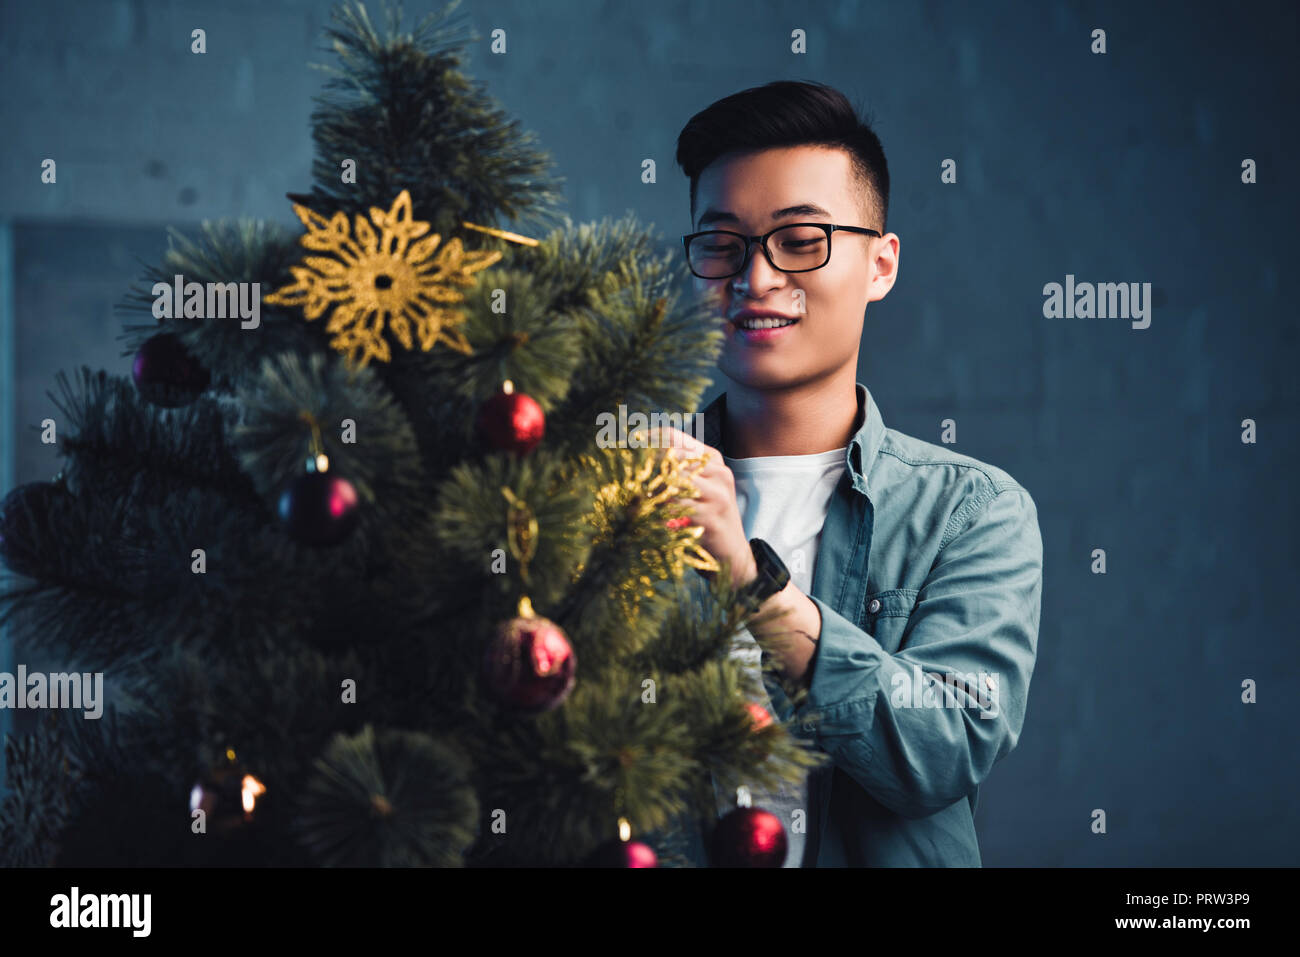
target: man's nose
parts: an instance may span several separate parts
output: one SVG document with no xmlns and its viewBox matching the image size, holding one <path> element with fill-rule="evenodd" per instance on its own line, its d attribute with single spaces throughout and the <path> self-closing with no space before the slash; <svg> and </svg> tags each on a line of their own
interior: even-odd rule
<svg viewBox="0 0 1300 957">
<path fill-rule="evenodd" d="M 736 291 L 743 291 L 753 295 L 756 291 L 760 297 L 764 291 L 781 282 L 782 273 L 774 268 L 768 260 L 763 250 L 761 242 L 753 241 L 748 248 L 749 258 L 742 271 L 731 280 Z"/>
</svg>

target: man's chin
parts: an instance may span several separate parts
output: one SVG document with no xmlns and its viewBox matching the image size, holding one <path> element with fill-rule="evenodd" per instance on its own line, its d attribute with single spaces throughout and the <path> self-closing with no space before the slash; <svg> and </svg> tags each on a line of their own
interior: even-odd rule
<svg viewBox="0 0 1300 957">
<path fill-rule="evenodd" d="M 753 363 L 737 363 L 720 361 L 717 368 L 730 382 L 739 387 L 761 391 L 776 390 L 788 388 L 801 382 L 802 376 L 792 375 L 789 369 L 782 369 L 777 364 L 765 362 Z"/>
</svg>

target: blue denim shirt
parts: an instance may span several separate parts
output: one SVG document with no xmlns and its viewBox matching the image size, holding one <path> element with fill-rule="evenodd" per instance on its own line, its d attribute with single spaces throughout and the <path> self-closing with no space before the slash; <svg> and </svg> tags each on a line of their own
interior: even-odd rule
<svg viewBox="0 0 1300 957">
<path fill-rule="evenodd" d="M 867 388 L 859 382 L 857 428 L 846 450 L 846 468 L 833 494 L 817 553 L 811 597 L 822 617 L 807 699 L 796 712 L 781 687 L 767 676 L 763 680 L 779 716 L 795 734 L 829 754 L 832 762 L 809 773 L 808 837 L 802 866 L 981 866 L 973 818 L 979 787 L 997 761 L 1016 747 L 1024 719 L 1040 621 L 1043 549 L 1034 500 L 1010 475 L 992 465 L 887 428 Z M 676 834 L 679 857 L 703 867 L 714 819 L 687 822 Z M 704 410 L 704 442 L 721 451 L 725 393 Z"/>
</svg>

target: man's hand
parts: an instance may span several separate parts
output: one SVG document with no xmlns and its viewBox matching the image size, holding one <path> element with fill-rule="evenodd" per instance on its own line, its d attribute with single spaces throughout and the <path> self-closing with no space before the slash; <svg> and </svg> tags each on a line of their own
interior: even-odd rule
<svg viewBox="0 0 1300 957">
<path fill-rule="evenodd" d="M 664 455 L 673 455 L 682 460 L 703 455 L 707 456 L 703 464 L 691 470 L 691 477 L 700 494 L 698 498 L 677 500 L 692 506 L 691 523 L 704 529 L 698 543 L 721 563 L 730 563 L 734 586 L 746 585 L 756 577 L 757 569 L 744 529 L 736 497 L 734 475 L 726 465 L 720 452 L 683 431 L 669 427 L 659 429 L 658 439 Z"/>
<path fill-rule="evenodd" d="M 736 498 L 734 476 L 719 451 L 680 430 L 665 427 L 659 430 L 658 442 L 664 454 L 673 454 L 682 460 L 705 455 L 704 463 L 691 473 L 699 498 L 677 500 L 693 506 L 692 524 L 701 526 L 705 531 L 698 541 L 720 563 L 730 563 L 734 585 L 747 585 L 757 577 L 756 564 L 745 533 Z M 777 639 L 775 654 L 779 669 L 791 680 L 808 684 L 811 680 L 812 659 L 821 633 L 821 613 L 813 601 L 801 592 L 792 579 L 784 588 L 764 601 L 763 610 L 776 612 L 767 623 L 750 622 L 750 632 L 756 636 Z"/>
</svg>

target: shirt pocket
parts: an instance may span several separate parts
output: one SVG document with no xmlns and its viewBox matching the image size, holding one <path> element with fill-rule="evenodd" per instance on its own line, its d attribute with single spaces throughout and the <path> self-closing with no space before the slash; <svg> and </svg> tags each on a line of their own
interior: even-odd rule
<svg viewBox="0 0 1300 957">
<path fill-rule="evenodd" d="M 868 593 L 864 598 L 859 626 L 876 640 L 887 653 L 897 653 L 906 623 L 915 605 L 918 590 L 900 588 Z"/>
</svg>

